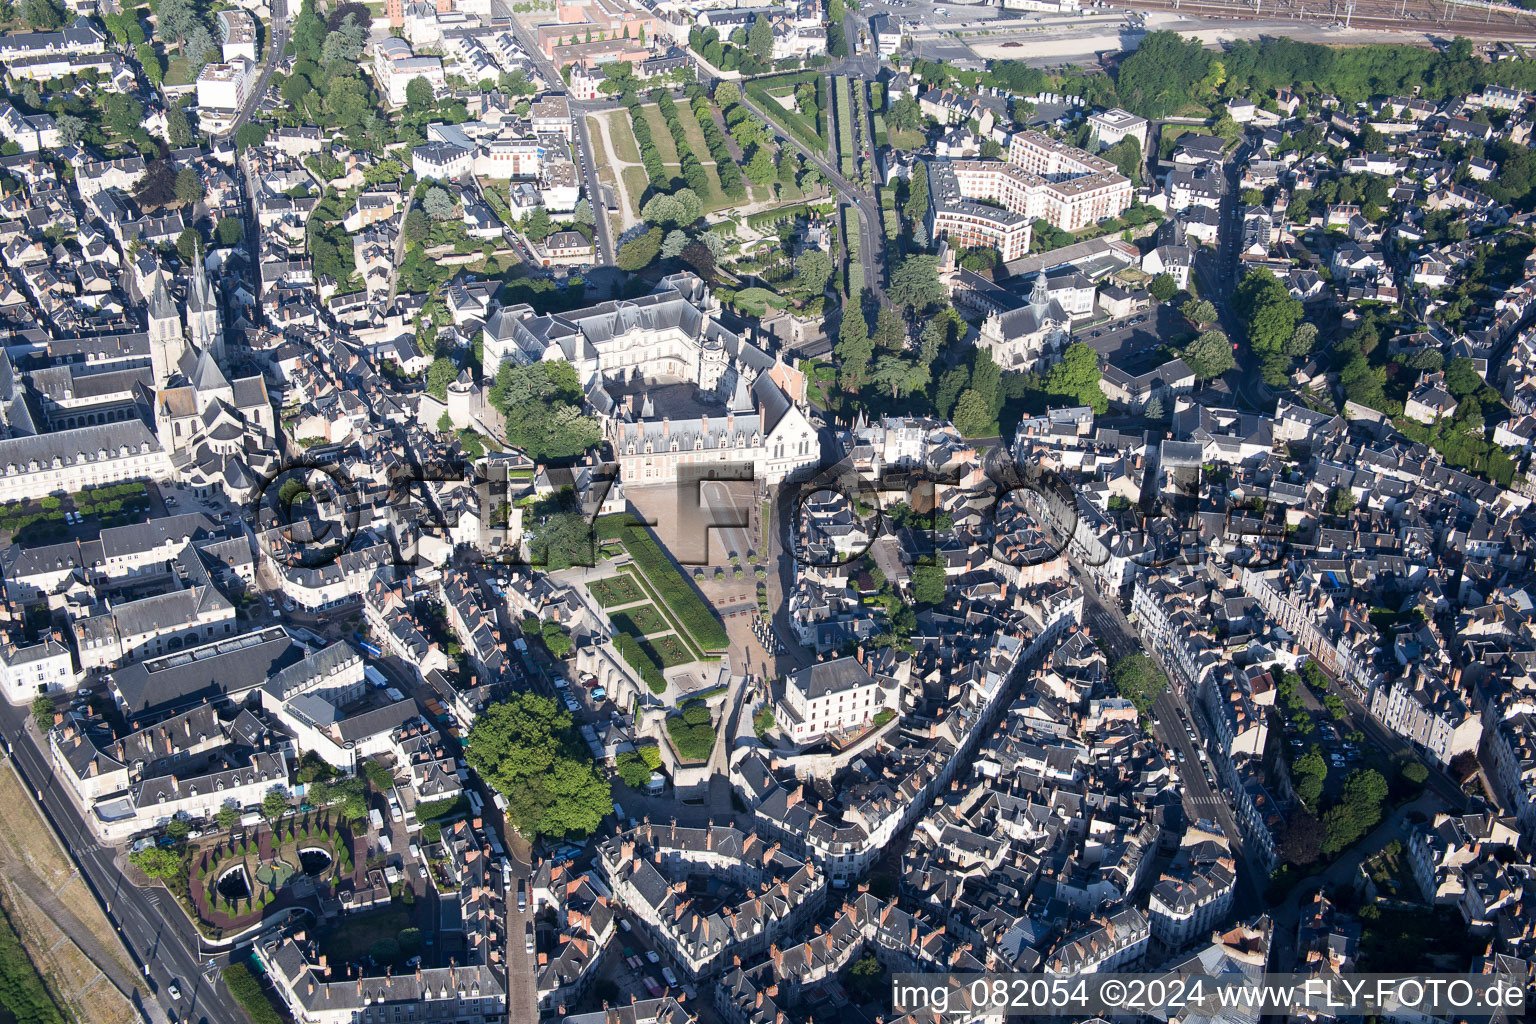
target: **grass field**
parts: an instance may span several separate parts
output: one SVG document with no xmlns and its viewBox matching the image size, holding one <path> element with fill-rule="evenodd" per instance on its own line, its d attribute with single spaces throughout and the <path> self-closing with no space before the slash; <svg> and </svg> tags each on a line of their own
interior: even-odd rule
<svg viewBox="0 0 1536 1024">
<path fill-rule="evenodd" d="M 589 115 L 587 119 L 588 125 L 588 136 L 591 142 L 593 159 L 598 168 L 607 168 L 610 164 L 602 135 L 597 126 L 597 119 L 595 115 Z"/>
<path fill-rule="evenodd" d="M 695 660 L 683 643 L 676 635 L 668 634 L 650 638 L 645 642 L 652 647 L 664 668 L 668 668 Z"/>
<path fill-rule="evenodd" d="M 640 601 L 645 596 L 637 582 L 624 574 L 591 582 L 587 585 L 595 600 L 604 608 L 619 606 Z"/>
<path fill-rule="evenodd" d="M 643 114 L 650 127 L 653 140 L 664 164 L 669 165 L 680 164 L 680 158 L 670 131 L 657 106 L 648 104 L 642 107 Z"/>
<path fill-rule="evenodd" d="M 636 606 L 611 615 L 615 628 L 620 632 L 626 632 L 639 638 L 652 634 L 666 632 L 670 627 L 665 617 L 650 604 Z"/>
<path fill-rule="evenodd" d="M 922 133 L 914 130 L 892 129 L 889 133 L 889 142 L 894 149 L 903 150 L 914 150 L 923 145 L 925 138 Z"/>
<path fill-rule="evenodd" d="M 619 111 L 607 115 L 608 123 L 616 159 L 631 163 L 639 163 L 640 157 L 633 135 L 632 127 L 627 112 Z M 600 134 L 596 137 L 601 138 Z"/>
</svg>

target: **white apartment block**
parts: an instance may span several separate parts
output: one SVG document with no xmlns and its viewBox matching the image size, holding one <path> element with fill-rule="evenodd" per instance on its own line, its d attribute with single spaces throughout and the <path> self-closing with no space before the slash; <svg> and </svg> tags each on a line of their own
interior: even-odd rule
<svg viewBox="0 0 1536 1024">
<path fill-rule="evenodd" d="M 846 657 L 816 664 L 787 676 L 775 714 L 780 725 L 797 744 L 811 743 L 825 735 L 860 727 L 870 722 L 886 704 L 882 687 L 864 668 L 856 658 Z"/>
<path fill-rule="evenodd" d="M 240 110 L 246 101 L 249 87 L 254 78 L 255 66 L 253 62 L 242 57 L 223 63 L 208 64 L 200 71 L 196 83 L 198 108 L 210 111 L 234 112 Z"/>
<path fill-rule="evenodd" d="M 1102 148 L 1113 146 L 1127 137 L 1135 137 L 1144 153 L 1147 145 L 1148 127 L 1149 123 L 1146 119 L 1120 108 L 1113 108 L 1092 115 L 1088 118 L 1092 139 Z"/>
<path fill-rule="evenodd" d="M 1032 221 L 1042 218 L 1060 230 L 1075 231 L 1121 213 L 1132 203 L 1133 184 L 1109 162 L 1034 131 L 1022 131 L 1011 137 L 1007 160 L 930 161 L 930 233 L 934 238 L 944 233 L 963 246 L 987 245 L 997 248 L 1005 261 L 1021 258 L 1028 251 Z"/>
</svg>

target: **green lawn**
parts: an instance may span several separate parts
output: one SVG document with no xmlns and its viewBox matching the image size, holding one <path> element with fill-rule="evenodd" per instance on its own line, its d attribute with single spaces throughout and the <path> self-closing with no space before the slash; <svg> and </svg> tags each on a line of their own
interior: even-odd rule
<svg viewBox="0 0 1536 1024">
<path fill-rule="evenodd" d="M 640 159 L 638 148 L 635 142 L 629 116 L 624 110 L 607 114 L 609 128 L 616 159 L 629 163 L 638 163 Z"/>
<path fill-rule="evenodd" d="M 165 85 L 173 86 L 190 84 L 195 81 L 196 76 L 192 74 L 186 57 L 179 54 L 167 61 L 167 67 L 163 79 Z"/>
<path fill-rule="evenodd" d="M 922 146 L 926 138 L 922 133 L 914 130 L 896 129 L 891 129 L 889 133 L 889 143 L 896 150 L 914 150 Z"/>
<path fill-rule="evenodd" d="M 603 137 L 596 127 L 596 116 L 588 116 L 588 136 L 591 142 L 593 159 L 598 168 L 608 168 L 610 164 L 604 144 Z"/>
<path fill-rule="evenodd" d="M 594 598 L 602 607 L 607 608 L 633 603 L 644 598 L 644 594 L 635 580 L 624 574 L 591 582 L 587 585 Z"/>
<path fill-rule="evenodd" d="M 642 107 L 643 114 L 650 127 L 653 141 L 665 165 L 680 164 L 680 157 L 668 126 L 657 106 L 648 104 Z"/>
<path fill-rule="evenodd" d="M 645 641 L 654 651 L 664 668 L 668 668 L 695 660 L 693 656 L 687 649 L 681 639 L 674 634 L 667 634 L 650 638 Z"/>
<path fill-rule="evenodd" d="M 633 607 L 611 615 L 615 628 L 620 632 L 628 633 L 638 638 L 652 634 L 665 632 L 671 628 L 664 616 L 652 605 L 646 604 Z M 634 582 L 626 578 L 626 582 Z"/>
</svg>

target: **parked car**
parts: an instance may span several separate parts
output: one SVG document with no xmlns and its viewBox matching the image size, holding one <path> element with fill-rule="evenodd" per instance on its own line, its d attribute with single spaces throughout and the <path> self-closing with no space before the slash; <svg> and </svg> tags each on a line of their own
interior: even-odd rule
<svg viewBox="0 0 1536 1024">
<path fill-rule="evenodd" d="M 655 950 L 646 950 L 645 955 L 646 959 L 653 964 L 660 964 L 660 958 Z"/>
<path fill-rule="evenodd" d="M 670 967 L 662 967 L 662 974 L 668 985 L 675 986 L 677 985 L 677 979 Z"/>
<path fill-rule="evenodd" d="M 525 927 L 525 950 L 529 953 L 533 953 L 535 946 L 535 935 L 533 921 L 528 921 Z"/>
</svg>

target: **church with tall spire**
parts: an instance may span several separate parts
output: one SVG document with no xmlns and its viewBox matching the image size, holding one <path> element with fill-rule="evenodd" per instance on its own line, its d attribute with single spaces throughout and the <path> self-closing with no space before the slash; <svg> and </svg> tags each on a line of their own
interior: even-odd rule
<svg viewBox="0 0 1536 1024">
<path fill-rule="evenodd" d="M 221 490 L 232 498 L 245 498 L 277 456 L 275 416 L 261 372 L 230 377 L 220 295 L 201 260 L 194 260 L 181 304 L 173 297 L 173 281 L 164 270 L 156 273 L 146 309 L 153 381 L 152 405 L 156 432 L 180 479 L 198 490 Z"/>
</svg>

